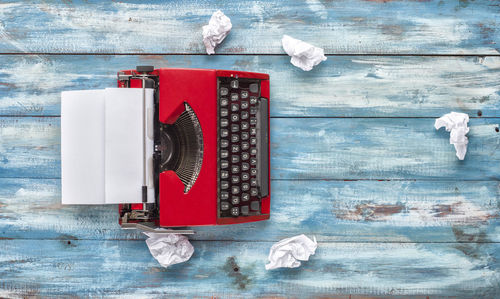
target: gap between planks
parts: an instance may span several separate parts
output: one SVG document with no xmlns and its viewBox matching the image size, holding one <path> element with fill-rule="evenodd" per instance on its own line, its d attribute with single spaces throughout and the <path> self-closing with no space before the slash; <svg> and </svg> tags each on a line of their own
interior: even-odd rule
<svg viewBox="0 0 500 299">
<path fill-rule="evenodd" d="M 393 179 L 371 178 L 356 178 L 358 179 L 350 178 L 335 179 L 325 178 L 321 178 L 317 179 L 313 178 L 303 178 L 283 179 L 279 179 L 275 178 L 270 180 L 273 181 L 308 181 L 315 182 L 313 181 L 339 182 L 343 181 L 345 182 L 366 181 L 370 181 L 387 182 L 391 181 L 406 182 L 432 182 L 437 180 L 435 179 L 430 178 L 428 179 L 423 178 L 415 179 L 403 179 L 397 178 Z M 498 180 L 492 179 L 486 179 L 482 180 L 478 179 L 459 179 L 455 180 L 447 179 L 445 180 L 438 180 L 440 182 L 499 182 Z M 26 176 L 22 177 L 0 177 L 0 179 L 19 179 L 42 180 L 61 180 L 61 177 L 29 177 Z"/>
<path fill-rule="evenodd" d="M 34 56 L 38 55 L 55 56 L 72 56 L 70 55 L 79 56 L 149 56 L 153 55 L 172 56 L 209 56 L 207 53 L 166 53 L 156 52 L 134 53 L 113 53 L 109 52 L 99 53 L 77 52 L 71 53 L 43 52 L 28 52 L 24 53 L 10 52 L 0 52 L 0 55 Z M 323 54 L 328 57 L 345 56 L 359 56 L 390 57 L 500 57 L 500 54 L 484 54 L 480 53 L 474 54 L 440 54 L 436 53 L 422 54 L 414 54 L 408 53 L 404 54 L 390 53 L 382 54 L 384 53 L 341 53 L 337 54 Z M 227 53 L 217 54 L 217 53 L 210 56 L 288 56 L 286 53 L 279 54 L 265 53 Z"/>
<path fill-rule="evenodd" d="M 436 119 L 436 117 L 414 116 L 397 116 L 393 117 L 387 116 L 270 116 L 271 119 Z M 4 115 L 0 114 L 0 118 L 19 118 L 23 117 L 28 118 L 32 117 L 33 118 L 60 118 L 60 115 L 28 115 L 24 114 L 16 115 Z M 469 119 L 495 119 L 500 117 L 494 116 L 469 116 Z"/>
<path fill-rule="evenodd" d="M 500 244 L 500 241 L 460 241 L 462 242 L 454 241 L 384 241 L 353 241 L 317 240 L 317 243 L 330 244 Z M 278 240 L 253 240 L 209 239 L 204 240 L 202 239 L 196 239 L 189 242 L 211 242 L 209 243 L 217 242 L 250 243 L 276 243 Z M 147 239 L 129 239 L 111 238 L 107 239 L 85 238 L 68 238 L 68 240 L 75 241 L 127 241 L 142 242 Z M 60 237 L 54 238 L 20 238 L 0 237 L 0 241 L 19 240 L 23 240 L 30 241 L 34 240 L 43 241 L 57 241 L 66 240 L 65 236 L 61 235 Z M 196 231 L 196 227 L 189 227 L 192 228 Z"/>
</svg>

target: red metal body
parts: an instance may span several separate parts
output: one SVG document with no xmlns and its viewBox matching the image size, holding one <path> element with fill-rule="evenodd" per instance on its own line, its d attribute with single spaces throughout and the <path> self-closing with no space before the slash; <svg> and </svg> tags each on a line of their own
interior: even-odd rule
<svg viewBox="0 0 500 299">
<path fill-rule="evenodd" d="M 261 215 L 229 218 L 217 218 L 217 211 L 217 77 L 233 77 L 261 79 L 261 96 L 270 99 L 269 75 L 260 73 L 221 70 L 201 69 L 183 69 L 165 68 L 154 70 L 151 74 L 157 75 L 159 79 L 159 121 L 168 124 L 172 124 L 184 110 L 184 102 L 188 103 L 197 115 L 203 134 L 203 160 L 200 173 L 195 183 L 188 193 L 184 193 L 184 186 L 174 171 L 166 171 L 159 174 L 159 226 L 166 227 L 195 226 L 243 223 L 264 220 L 270 218 L 270 194 L 265 198 L 261 199 Z M 132 79 L 129 87 L 136 88 L 142 88 L 142 81 Z M 136 72 L 135 71 L 122 71 L 127 74 Z M 267 150 L 271 151 L 269 145 Z"/>
</svg>

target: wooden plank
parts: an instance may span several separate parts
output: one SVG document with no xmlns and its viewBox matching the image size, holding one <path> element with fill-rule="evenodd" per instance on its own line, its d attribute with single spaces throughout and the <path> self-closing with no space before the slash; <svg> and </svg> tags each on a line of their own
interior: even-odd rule
<svg viewBox="0 0 500 299">
<path fill-rule="evenodd" d="M 0 240 L 0 271 L 2 278 L 0 285 L 0 297 L 34 296 L 51 297 L 59 296 L 70 297 L 107 296 L 132 298 L 149 296 L 180 297 L 261 297 L 291 296 L 316 297 L 337 295 L 394 296 L 418 295 L 423 296 L 458 296 L 462 298 L 494 298 L 500 294 L 498 271 L 500 247 L 497 243 L 458 244 L 454 243 L 415 244 L 367 243 L 319 243 L 317 253 L 297 269 L 283 269 L 268 271 L 264 269 L 271 242 L 192 242 L 196 252 L 188 262 L 164 269 L 153 259 L 143 241 L 87 241 L 61 239 L 57 240 Z"/>
<path fill-rule="evenodd" d="M 188 55 L 144 56 L 64 56 L 35 56 L 3 55 L 2 60 L 4 66 L 0 71 L 0 115 L 60 115 L 60 92 L 64 90 L 116 87 L 116 71 L 133 68 L 137 65 L 153 65 L 157 67 L 181 67 L 231 69 L 270 73 L 271 79 L 271 116 L 372 117 L 438 117 L 451 111 L 465 112 L 471 116 L 500 117 L 500 57 L 401 57 L 351 56 L 331 57 L 311 72 L 304 72 L 290 64 L 289 57 L 277 56 L 217 56 L 213 57 Z"/>
<path fill-rule="evenodd" d="M 411 179 L 440 180 L 444 179 L 459 180 L 500 180 L 499 166 L 500 160 L 500 135 L 497 131 L 500 120 L 496 118 L 486 119 L 472 119 L 469 123 L 469 138 L 468 151 L 465 161 L 457 160 L 453 146 L 449 144 L 449 134 L 443 130 L 437 131 L 433 127 L 435 119 L 409 119 L 382 118 L 378 119 L 273 119 L 271 136 L 272 140 L 272 177 L 279 179 Z"/>
<path fill-rule="evenodd" d="M 80 1 L 45 2 L 41 1 L 28 5 L 21 1 L 14 1 L 0 5 L 0 37 L 0 51 L 6 53 L 46 52 L 61 53 L 173 53 L 205 54 L 201 33 L 213 12 L 220 8 L 232 19 L 233 30 L 216 52 L 222 54 L 245 53 L 256 54 L 282 54 L 281 39 L 285 33 L 324 48 L 327 54 L 377 53 L 383 54 L 498 54 L 499 34 L 498 16 L 500 9 L 498 2 L 486 0 L 466 1 L 351 1 L 287 1 L 286 6 L 279 2 L 261 1 L 200 2 L 193 0 L 185 0 L 179 3 L 150 0 L 140 2 L 122 1 L 118 2 Z"/>
<path fill-rule="evenodd" d="M 500 184 L 496 181 L 445 181 L 439 182 L 427 181 L 272 181 L 272 215 L 269 221 L 239 225 L 195 228 L 196 234 L 189 237 L 196 240 L 272 241 L 299 234 L 315 235 L 321 241 L 348 242 L 458 242 L 462 243 L 485 242 L 500 242 L 499 229 Z M 117 206 L 62 206 L 60 196 L 60 181 L 56 179 L 0 179 L 0 238 L 29 239 L 112 240 L 143 239 L 142 234 L 131 230 L 121 230 L 118 224 Z"/>
<path fill-rule="evenodd" d="M 438 132 L 433 127 L 434 119 L 377 118 L 373 119 L 353 118 L 346 119 L 288 118 L 273 118 L 271 122 L 271 176 L 275 179 L 392 179 L 405 180 L 409 179 L 442 180 L 500 180 L 500 175 L 498 167 L 500 160 L 500 133 L 496 131 L 500 122 L 499 118 L 471 119 L 470 124 L 468 152 L 465 161 L 460 161 L 456 158 L 453 146 L 449 144 L 449 134 L 442 129 Z M 58 117 L 0 117 L 0 135 L 2 139 L 2 150 L 0 156 L 0 178 L 60 178 L 60 130 Z"/>
<path fill-rule="evenodd" d="M 4 176 L 21 178 L 26 177 L 43 177 L 45 178 L 60 177 L 60 133 L 59 118 L 46 117 L 26 118 L 1 117 L 0 120 L 0 177 Z"/>
</svg>

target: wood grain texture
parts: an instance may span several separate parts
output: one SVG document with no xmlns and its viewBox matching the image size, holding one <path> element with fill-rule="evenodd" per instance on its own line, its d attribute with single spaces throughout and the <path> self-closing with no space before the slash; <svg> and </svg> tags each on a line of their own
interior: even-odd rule
<svg viewBox="0 0 500 299">
<path fill-rule="evenodd" d="M 33 240 L 0 240 L 0 276 L 0 297 L 38 296 L 47 297 L 83 297 L 101 295 L 124 298 L 213 296 L 219 298 L 280 297 L 294 294 L 298 297 L 328 297 L 338 294 L 397 296 L 413 295 L 448 296 L 458 296 L 462 298 L 493 298 L 499 294 L 499 278 L 497 273 L 500 248 L 498 244 L 424 244 L 408 243 L 404 244 L 378 243 L 320 243 L 316 254 L 300 268 L 266 271 L 264 267 L 271 242 L 224 242 L 194 241 L 195 253 L 188 262 L 164 269 L 147 253 L 148 249 L 144 241 L 109 241 L 75 240 L 62 238 L 58 240 L 38 240 L 35 245 Z"/>
<path fill-rule="evenodd" d="M 500 104 L 499 1 L 365 1 L 361 0 L 255 1 L 88 1 L 12 1 L 0 3 L 0 297 L 99 297 L 132 298 L 213 296 L 219 298 L 281 297 L 398 298 L 500 298 L 500 171 L 500 132 Z M 137 66 L 233 69 L 263 72 L 271 74 L 272 214 L 270 221 L 230 226 L 196 228 L 197 234 L 191 237 L 196 252 L 190 261 L 164 269 L 152 258 L 140 233 L 119 229 L 116 206 L 61 206 L 60 199 L 60 91 L 115 86 L 116 71 Z M 303 233 L 319 240 L 318 252 L 298 269 L 264 270 L 269 248 L 280 239 Z M 281 48 L 281 35 L 288 34 L 324 48 L 329 57 L 311 72 L 304 72 L 292 66 Z M 457 160 L 447 132 L 433 130 L 433 119 L 451 111 L 465 112 L 471 117 L 467 160 Z M 233 20 L 233 30 L 214 56 L 207 56 L 201 41 L 201 28 L 219 7 Z"/>
<path fill-rule="evenodd" d="M 207 24 L 212 13 L 221 8 L 232 20 L 233 28 L 229 36 L 216 51 L 221 54 L 282 54 L 281 39 L 283 34 L 288 34 L 324 48 L 327 54 L 357 53 L 400 54 L 498 54 L 499 35 L 498 18 L 500 7 L 497 1 L 482 0 L 472 1 L 340 1 L 300 0 L 286 1 L 286 5 L 278 1 L 205 1 L 185 0 L 180 2 L 144 1 L 71 1 L 53 2 L 37 1 L 26 6 L 21 0 L 0 4 L 0 52 L 83 53 L 173 53 L 205 54 L 201 34 L 202 26 Z"/>
<path fill-rule="evenodd" d="M 375 119 L 355 118 L 272 118 L 271 123 L 271 178 L 276 179 L 391 179 L 482 180 L 499 180 L 498 166 L 500 162 L 500 133 L 496 131 L 500 123 L 499 118 L 471 119 L 470 124 L 468 152 L 465 161 L 460 161 L 456 158 L 453 146 L 449 144 L 449 134 L 442 129 L 438 132 L 434 128 L 434 118 L 379 118 Z M 0 135 L 2 139 L 0 158 L 0 178 L 60 178 L 60 117 L 0 117 Z"/>
<path fill-rule="evenodd" d="M 316 116 L 327 117 L 438 117 L 451 111 L 468 113 L 472 117 L 480 114 L 484 117 L 500 117 L 500 57 L 391 57 L 357 56 L 330 57 L 311 72 L 304 72 L 290 64 L 288 56 L 196 56 L 190 55 L 112 56 L 33 56 L 3 55 L 0 73 L 0 115 L 60 115 L 60 94 L 61 90 L 104 88 L 116 85 L 116 74 L 118 70 L 134 68 L 138 65 L 153 65 L 157 67 L 184 67 L 230 69 L 265 72 L 271 75 L 271 115 L 278 117 Z"/>
<path fill-rule="evenodd" d="M 500 241 L 499 231 L 500 183 L 492 181 L 311 181 L 274 181 L 272 183 L 272 215 L 269 221 L 237 225 L 195 228 L 196 234 L 189 237 L 194 240 L 231 241 L 266 241 L 271 242 L 287 237 L 303 233 L 316 236 L 320 241 L 337 242 L 432 242 L 487 243 Z M 62 206 L 60 196 L 60 179 L 0 179 L 0 238 L 21 239 L 121 240 L 143 239 L 143 235 L 133 230 L 121 230 L 118 224 L 117 206 Z"/>
</svg>

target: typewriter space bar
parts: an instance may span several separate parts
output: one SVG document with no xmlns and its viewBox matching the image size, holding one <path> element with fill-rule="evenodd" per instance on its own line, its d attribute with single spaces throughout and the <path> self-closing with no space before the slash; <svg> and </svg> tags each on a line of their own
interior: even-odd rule
<svg viewBox="0 0 500 299">
<path fill-rule="evenodd" d="M 258 151 L 257 178 L 259 193 L 259 197 L 262 198 L 268 196 L 269 190 L 269 169 L 268 160 L 269 162 L 268 152 L 269 148 L 268 143 L 269 139 L 268 132 L 268 124 L 269 120 L 268 107 L 268 100 L 265 98 L 260 98 L 257 119 L 258 117 L 257 128 L 257 147 Z"/>
</svg>

